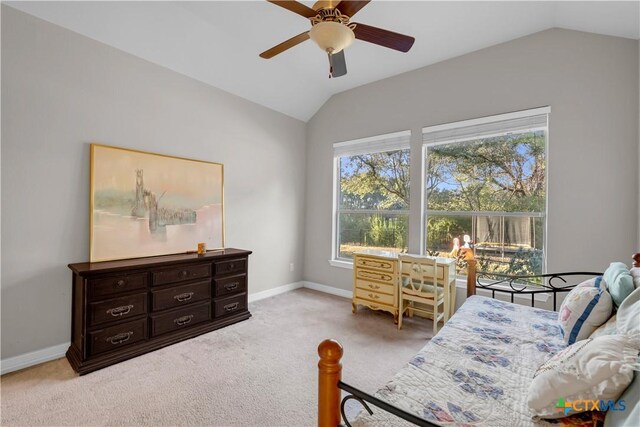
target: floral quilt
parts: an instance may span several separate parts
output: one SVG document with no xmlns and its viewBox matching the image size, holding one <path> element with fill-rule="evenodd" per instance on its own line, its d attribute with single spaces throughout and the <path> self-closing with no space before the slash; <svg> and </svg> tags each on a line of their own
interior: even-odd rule
<svg viewBox="0 0 640 427">
<path fill-rule="evenodd" d="M 374 395 L 380 399 L 440 426 L 475 426 L 502 427 L 577 425 L 592 426 L 594 414 L 590 413 L 554 421 L 533 420 L 526 403 L 529 385 L 537 368 L 552 355 L 565 347 L 555 312 L 513 304 L 479 296 L 471 296 L 432 340 L 387 384 Z M 352 426 L 406 426 L 410 424 L 373 406 L 373 416 L 362 410 L 353 422 Z"/>
</svg>

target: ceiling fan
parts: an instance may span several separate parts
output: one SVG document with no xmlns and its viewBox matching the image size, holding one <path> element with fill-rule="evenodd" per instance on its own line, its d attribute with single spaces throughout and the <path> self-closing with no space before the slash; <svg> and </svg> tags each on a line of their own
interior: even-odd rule
<svg viewBox="0 0 640 427">
<path fill-rule="evenodd" d="M 340 77 L 347 73 L 344 51 L 356 38 L 368 42 L 403 52 L 408 52 L 416 39 L 412 37 L 368 25 L 351 22 L 351 18 L 360 10 L 370 2 L 370 0 L 359 1 L 351 0 L 322 0 L 315 3 L 312 8 L 293 0 L 267 0 L 270 2 L 309 19 L 312 26 L 310 30 L 293 37 L 263 52 L 259 56 L 266 59 L 271 58 L 294 46 L 311 38 L 320 48 L 328 54 L 330 67 L 329 77 Z"/>
</svg>

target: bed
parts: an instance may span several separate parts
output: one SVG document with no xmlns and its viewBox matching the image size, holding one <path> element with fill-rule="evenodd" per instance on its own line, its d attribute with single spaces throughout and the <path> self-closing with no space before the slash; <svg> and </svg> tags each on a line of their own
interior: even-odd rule
<svg viewBox="0 0 640 427">
<path fill-rule="evenodd" d="M 468 299 L 434 338 L 429 341 L 385 386 L 372 395 L 357 389 L 341 381 L 340 358 L 343 352 L 340 344 L 332 340 L 326 340 L 319 346 L 319 426 L 336 426 L 343 420 L 349 426 L 405 426 L 412 425 L 435 426 L 445 425 L 468 426 L 515 427 L 571 425 L 590 426 L 602 424 L 605 415 L 601 412 L 587 412 L 556 420 L 537 420 L 532 418 L 526 403 L 527 392 L 536 369 L 554 354 L 566 347 L 563 340 L 557 312 L 503 301 L 488 297 L 475 295 L 478 288 L 488 290 L 490 296 L 504 291 L 511 295 L 511 301 L 518 294 L 530 294 L 532 306 L 535 294 L 545 291 L 554 294 L 554 307 L 557 302 L 555 296 L 561 292 L 567 292 L 576 285 L 568 283 L 572 277 L 596 276 L 600 273 L 582 272 L 544 275 L 544 289 L 524 286 L 512 278 L 504 278 L 497 283 L 482 284 L 481 274 L 476 275 L 474 260 L 469 256 Z M 349 400 L 358 401 L 364 408 L 354 419 L 348 420 L 344 415 L 345 406 Z M 640 254 L 635 254 L 636 259 L 640 263 Z"/>
</svg>

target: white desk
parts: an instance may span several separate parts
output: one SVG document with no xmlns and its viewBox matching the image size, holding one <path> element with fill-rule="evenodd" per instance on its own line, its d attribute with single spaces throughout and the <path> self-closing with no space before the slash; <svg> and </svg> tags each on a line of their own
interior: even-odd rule
<svg viewBox="0 0 640 427">
<path fill-rule="evenodd" d="M 387 311 L 394 315 L 394 323 L 398 324 L 400 278 L 398 260 L 398 254 L 393 252 L 368 249 L 354 253 L 353 269 L 354 273 L 352 311 L 356 313 L 358 305 L 363 305 L 371 309 Z M 436 260 L 436 277 L 439 283 L 451 286 L 450 314 L 453 314 L 455 303 L 456 260 L 452 258 L 436 257 L 425 257 Z"/>
</svg>

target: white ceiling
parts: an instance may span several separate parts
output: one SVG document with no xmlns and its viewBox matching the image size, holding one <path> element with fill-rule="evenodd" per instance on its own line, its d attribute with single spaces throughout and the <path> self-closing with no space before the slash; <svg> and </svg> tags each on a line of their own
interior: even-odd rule
<svg viewBox="0 0 640 427">
<path fill-rule="evenodd" d="M 414 36 L 416 41 L 411 51 L 405 54 L 357 40 L 346 52 L 348 75 L 328 80 L 328 62 L 325 54 L 309 40 L 269 60 L 258 58 L 259 53 L 309 28 L 309 22 L 302 17 L 265 1 L 137 2 L 75 2 L 7 2 L 10 6 L 257 103 L 307 122 L 332 94 L 536 32 L 555 27 L 586 31 L 634 39 L 640 39 L 640 1 L 602 2 L 569 1 L 565 2 L 509 1 L 498 2 L 470 1 L 433 2 L 429 1 L 374 1 L 359 12 L 352 20 Z M 302 1 L 311 7 L 314 1 Z"/>
</svg>

